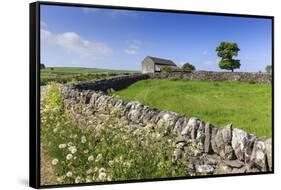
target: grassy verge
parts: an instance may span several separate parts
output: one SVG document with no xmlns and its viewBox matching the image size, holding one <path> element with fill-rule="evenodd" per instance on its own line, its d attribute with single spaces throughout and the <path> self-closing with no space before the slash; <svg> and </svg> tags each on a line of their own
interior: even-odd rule
<svg viewBox="0 0 281 190">
<path fill-rule="evenodd" d="M 123 99 L 130 100 L 137 100 L 147 105 L 160 109 L 184 114 L 189 117 L 193 116 L 212 123 L 219 126 L 224 126 L 228 123 L 233 123 L 234 127 L 243 129 L 248 132 L 261 136 L 271 136 L 271 116 L 271 101 L 271 84 L 258 84 L 235 82 L 226 81 L 222 82 L 198 81 L 176 80 L 145 80 L 143 81 L 138 81 L 127 88 L 116 92 L 114 94 Z"/>
<path fill-rule="evenodd" d="M 116 122 L 113 125 L 113 121 L 119 118 L 109 117 L 93 127 L 93 125 L 89 126 L 86 121 L 84 125 L 79 125 L 71 121 L 64 111 L 63 102 L 63 97 L 57 84 L 52 84 L 47 87 L 42 101 L 41 114 L 41 143 L 46 150 L 51 160 L 53 168 L 56 174 L 58 184 L 86 183 L 102 181 L 140 179 L 145 179 L 178 176 L 184 176 L 188 174 L 181 162 L 172 163 L 171 159 L 174 148 L 171 142 L 172 135 L 163 136 L 161 129 L 156 129 L 136 127 Z"/>
</svg>

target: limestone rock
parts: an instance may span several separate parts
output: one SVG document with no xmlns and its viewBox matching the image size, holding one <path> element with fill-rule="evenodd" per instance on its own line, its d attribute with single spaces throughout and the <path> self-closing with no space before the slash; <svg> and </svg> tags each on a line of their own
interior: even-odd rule
<svg viewBox="0 0 281 190">
<path fill-rule="evenodd" d="M 247 171 L 246 167 L 243 167 L 239 168 L 233 168 L 233 171 L 232 169 L 231 173 L 236 174 L 242 174 L 247 172 Z"/>
<path fill-rule="evenodd" d="M 179 118 L 179 117 L 176 113 L 172 112 L 168 112 L 163 115 L 164 128 L 167 133 L 170 133 L 173 129 L 175 124 Z"/>
<path fill-rule="evenodd" d="M 222 162 L 220 162 L 217 166 L 215 173 L 216 174 L 227 174 L 232 173 L 233 170 L 234 169 Z"/>
<path fill-rule="evenodd" d="M 232 132 L 232 140 L 231 144 L 237 158 L 242 161 L 249 162 L 251 155 L 254 143 L 256 139 L 256 137 L 252 135 L 250 135 L 244 131 L 240 129 L 234 128 Z"/>
<path fill-rule="evenodd" d="M 221 162 L 222 162 L 222 158 L 219 156 L 215 154 L 207 154 L 201 157 L 205 158 L 204 159 L 204 162 L 209 165 L 216 165 Z"/>
<path fill-rule="evenodd" d="M 213 151 L 218 154 L 222 157 L 226 159 L 231 160 L 236 158 L 233 150 L 231 145 L 232 135 L 232 124 L 228 124 L 225 128 L 218 128 L 220 129 L 213 128 L 212 131 L 212 136 L 211 143 Z"/>
<path fill-rule="evenodd" d="M 143 123 L 150 123 L 148 122 L 154 123 L 152 122 L 151 121 L 151 120 L 153 116 L 154 112 L 149 108 L 148 109 L 147 107 L 146 112 L 147 113 L 143 114 L 142 119 Z"/>
<path fill-rule="evenodd" d="M 253 164 L 256 167 L 262 171 L 267 171 L 267 167 L 268 167 L 267 163 L 266 152 L 266 144 L 264 139 L 257 139 L 254 144 L 254 145 L 252 153 L 250 160 Z"/>
<path fill-rule="evenodd" d="M 197 132 L 195 140 L 196 138 L 196 142 L 204 144 L 205 136 L 205 123 L 204 121 L 200 121 L 200 122 Z"/>
<path fill-rule="evenodd" d="M 270 138 L 265 141 L 265 146 L 266 156 L 268 164 L 268 168 L 271 172 L 272 170 L 272 139 Z"/>
<path fill-rule="evenodd" d="M 175 124 L 173 131 L 178 132 L 180 133 L 183 129 L 185 125 L 186 126 L 188 122 L 188 119 L 185 117 L 179 117 L 179 118 Z"/>
<path fill-rule="evenodd" d="M 204 164 L 206 165 L 195 165 L 195 168 L 197 173 L 206 174 L 212 174 L 214 171 L 214 167 L 210 165 Z"/>
<path fill-rule="evenodd" d="M 240 168 L 244 166 L 244 163 L 238 160 L 230 160 L 232 161 L 228 160 L 224 162 L 226 163 L 225 164 L 230 167 L 233 168 Z"/>
<path fill-rule="evenodd" d="M 208 122 L 205 126 L 205 132 L 204 147 L 204 152 L 208 153 L 212 153 L 213 151 L 211 145 L 211 141 L 212 129 L 212 125 L 209 123 Z"/>
<path fill-rule="evenodd" d="M 191 138 L 191 139 L 195 139 L 196 137 L 198 128 L 200 124 L 200 120 L 194 117 L 193 117 L 191 118 L 190 118 L 187 124 L 183 129 L 181 133 L 181 135 L 185 135 Z"/>
</svg>

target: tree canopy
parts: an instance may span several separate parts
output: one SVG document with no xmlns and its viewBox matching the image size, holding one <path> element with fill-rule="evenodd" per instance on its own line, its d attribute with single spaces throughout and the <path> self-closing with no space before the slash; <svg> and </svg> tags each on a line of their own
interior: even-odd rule
<svg viewBox="0 0 281 190">
<path fill-rule="evenodd" d="M 268 73 L 272 72 L 272 65 L 267 65 L 265 68 L 266 72 L 268 72 Z"/>
<path fill-rule="evenodd" d="M 229 59 L 224 59 L 226 60 L 222 60 L 219 62 L 219 66 L 221 69 L 230 70 L 233 72 L 234 69 L 239 68 L 240 68 L 240 60 L 236 60 L 232 59 L 228 60 Z"/>
<path fill-rule="evenodd" d="M 235 57 L 239 54 L 237 53 L 241 50 L 237 47 L 239 46 L 235 43 L 229 42 L 221 42 L 217 48 L 216 47 L 217 56 L 221 57 L 221 59 L 219 63 L 219 67 L 222 69 L 230 70 L 233 72 L 234 69 L 240 68 L 240 60 L 233 59 L 233 57 Z"/>
<path fill-rule="evenodd" d="M 196 70 L 195 66 L 189 63 L 185 63 L 182 67 L 182 70 L 185 71 L 192 71 Z"/>
</svg>

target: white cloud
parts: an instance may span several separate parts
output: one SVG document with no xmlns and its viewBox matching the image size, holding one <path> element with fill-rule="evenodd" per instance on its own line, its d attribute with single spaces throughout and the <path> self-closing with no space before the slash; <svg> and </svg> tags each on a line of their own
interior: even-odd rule
<svg viewBox="0 0 281 190">
<path fill-rule="evenodd" d="M 40 25 L 43 29 L 43 27 L 47 27 L 47 25 L 44 21 L 40 21 Z"/>
<path fill-rule="evenodd" d="M 52 33 L 44 29 L 39 30 L 41 31 L 40 36 L 41 36 L 41 40 L 44 40 L 52 38 Z"/>
<path fill-rule="evenodd" d="M 127 49 L 124 51 L 128 54 L 136 54 L 138 52 L 135 50 L 131 49 Z"/>
<path fill-rule="evenodd" d="M 139 49 L 140 49 L 140 45 L 143 43 L 139 40 L 133 40 L 129 45 L 127 49 L 125 49 L 125 53 L 133 55 L 133 54 L 137 54 Z"/>
<path fill-rule="evenodd" d="M 99 58 L 102 56 L 108 55 L 112 50 L 105 43 L 97 42 L 92 42 L 83 38 L 76 33 L 74 32 L 67 32 L 59 34 L 56 34 L 51 32 L 47 30 L 41 29 L 41 39 L 49 43 L 51 43 L 59 46 L 63 48 L 69 52 L 78 54 L 82 56 L 87 56 L 93 58 Z"/>
</svg>

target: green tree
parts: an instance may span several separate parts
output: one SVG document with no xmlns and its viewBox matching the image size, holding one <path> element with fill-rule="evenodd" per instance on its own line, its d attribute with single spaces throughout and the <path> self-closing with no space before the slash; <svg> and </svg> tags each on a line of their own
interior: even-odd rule
<svg viewBox="0 0 281 190">
<path fill-rule="evenodd" d="M 222 58 L 221 59 L 219 63 L 219 67 L 222 69 L 231 70 L 233 73 L 234 69 L 240 68 L 240 60 L 233 59 L 233 57 L 235 57 L 239 54 L 237 53 L 241 50 L 237 47 L 239 46 L 235 43 L 227 42 L 221 42 L 219 46 L 216 49 L 217 55 Z"/>
<path fill-rule="evenodd" d="M 189 63 L 185 63 L 182 67 L 182 70 L 185 71 L 192 71 L 196 70 L 195 66 Z"/>
<path fill-rule="evenodd" d="M 219 63 L 219 67 L 222 69 L 231 70 L 233 73 L 234 69 L 239 68 L 240 68 L 240 60 L 236 60 L 232 59 L 231 60 L 225 59 L 224 60 L 222 59 Z"/>
<path fill-rule="evenodd" d="M 272 65 L 267 65 L 265 68 L 266 72 L 271 73 L 272 71 Z"/>
</svg>

